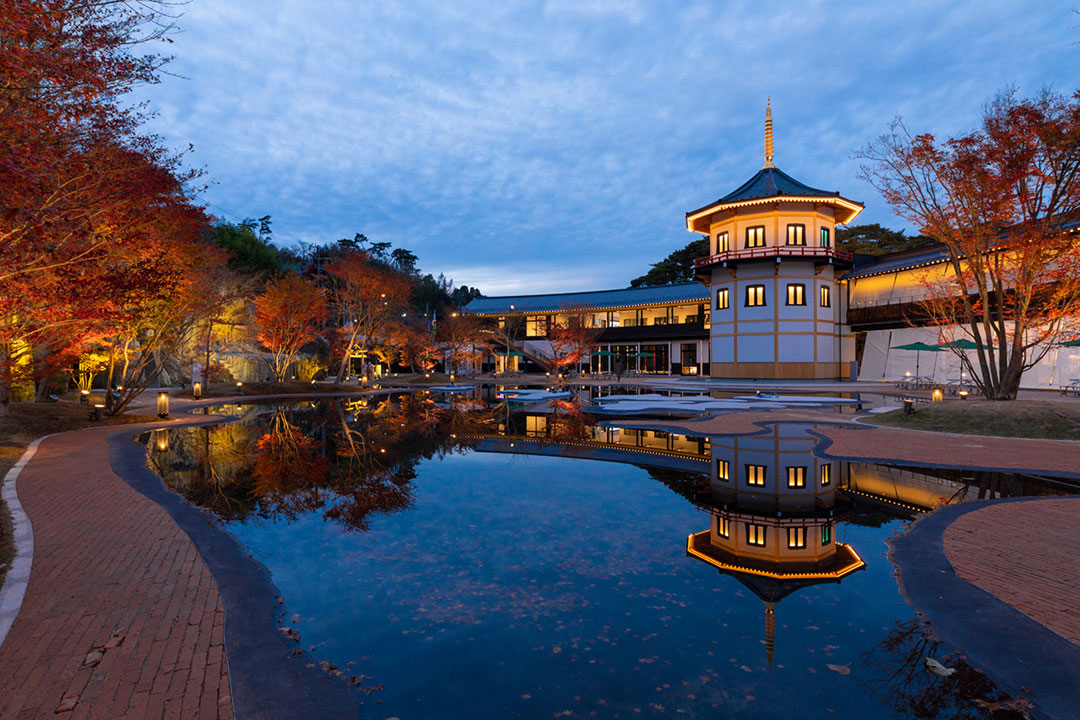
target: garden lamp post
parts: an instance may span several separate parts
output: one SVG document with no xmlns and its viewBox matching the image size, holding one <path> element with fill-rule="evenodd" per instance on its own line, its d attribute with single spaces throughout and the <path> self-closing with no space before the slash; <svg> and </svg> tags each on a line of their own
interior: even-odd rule
<svg viewBox="0 0 1080 720">
<path fill-rule="evenodd" d="M 160 419 L 167 419 L 169 416 L 169 397 L 167 392 L 162 391 L 158 393 L 157 402 L 157 414 Z"/>
</svg>

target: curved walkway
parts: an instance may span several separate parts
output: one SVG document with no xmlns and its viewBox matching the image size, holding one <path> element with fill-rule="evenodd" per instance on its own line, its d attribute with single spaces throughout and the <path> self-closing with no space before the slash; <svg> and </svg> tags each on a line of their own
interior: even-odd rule
<svg viewBox="0 0 1080 720">
<path fill-rule="evenodd" d="M 35 532 L 32 568 L 22 606 L 0 650 L 0 718 L 47 717 L 61 711 L 80 718 L 163 717 L 232 718 L 232 707 L 224 645 L 224 606 L 215 581 L 192 542 L 162 508 L 125 484 L 110 470 L 107 436 L 118 431 L 111 426 L 47 437 L 18 478 L 18 494 Z"/>
<path fill-rule="evenodd" d="M 1060 498 L 988 506 L 961 516 L 945 529 L 943 544 L 945 553 L 960 578 L 977 586 L 1073 643 L 1080 645 L 1080 562 L 1076 559 L 1080 546 L 1080 498 Z"/>
<path fill-rule="evenodd" d="M 1073 720 L 1080 705 L 1080 688 L 1074 675 L 1080 664 L 1080 646 L 1072 636 L 1080 613 L 1075 600 L 1080 587 L 1077 582 L 1075 548 L 1080 536 L 1080 497 L 1060 498 L 1022 498 L 946 506 L 918 520 L 908 532 L 890 541 L 892 562 L 898 567 L 901 589 L 910 604 L 929 622 L 933 632 L 947 643 L 962 650 L 969 664 L 985 673 L 1012 697 L 1029 697 L 1041 717 Z"/>
<path fill-rule="evenodd" d="M 219 718 L 348 718 L 360 715 L 357 693 L 319 670 L 277 628 L 284 611 L 268 571 L 231 535 L 161 482 L 146 464 L 145 447 L 132 439 L 139 432 L 156 427 L 229 421 L 225 417 L 181 415 L 168 423 L 98 427 L 47 437 L 17 479 L 18 497 L 33 527 L 33 555 L 29 582 L 18 613 L 0 649 L 0 717 L 7 719 L 43 717 L 212 720 Z"/>
</svg>

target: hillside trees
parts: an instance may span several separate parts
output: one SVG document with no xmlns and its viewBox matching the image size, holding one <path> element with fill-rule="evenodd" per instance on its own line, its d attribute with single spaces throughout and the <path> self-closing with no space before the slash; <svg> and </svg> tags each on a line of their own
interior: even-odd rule
<svg viewBox="0 0 1080 720">
<path fill-rule="evenodd" d="M 699 237 L 682 248 L 674 251 L 661 261 L 652 264 L 651 269 L 645 274 L 631 281 L 631 287 L 644 287 L 674 284 L 693 281 L 694 277 L 694 260 L 709 255 L 709 241 L 707 237 Z"/>
</svg>

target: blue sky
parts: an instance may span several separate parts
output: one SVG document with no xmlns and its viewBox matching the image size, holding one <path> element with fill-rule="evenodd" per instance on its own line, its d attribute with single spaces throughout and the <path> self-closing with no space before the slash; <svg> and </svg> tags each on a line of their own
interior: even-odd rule
<svg viewBox="0 0 1080 720">
<path fill-rule="evenodd" d="M 693 237 L 684 230 L 684 213 L 731 191 L 761 166 L 764 101 L 772 96 L 778 166 L 807 184 L 836 190 L 868 206 L 858 221 L 903 227 L 872 189 L 857 179 L 856 150 L 884 131 L 897 114 L 913 129 L 949 134 L 971 128 L 991 95 L 1011 83 L 1027 96 L 1047 85 L 1068 93 L 1080 86 L 1080 20 L 1068 3 L 991 0 L 939 2 L 718 2 L 619 0 L 480 1 L 193 0 L 184 9 L 169 76 L 137 93 L 160 113 L 149 126 L 175 148 L 195 146 L 187 161 L 206 170 L 214 184 L 203 196 L 214 213 L 230 219 L 271 214 L 277 243 L 332 241 L 358 232 L 419 254 L 421 268 L 494 294 L 620 287 Z"/>
</svg>

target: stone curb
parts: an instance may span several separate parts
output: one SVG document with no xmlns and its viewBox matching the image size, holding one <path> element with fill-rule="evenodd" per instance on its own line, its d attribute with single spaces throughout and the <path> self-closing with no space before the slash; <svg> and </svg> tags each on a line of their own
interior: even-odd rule
<svg viewBox="0 0 1080 720">
<path fill-rule="evenodd" d="M 971 665 L 985 674 L 1013 697 L 1029 696 L 1036 706 L 1033 716 L 1060 720 L 1075 718 L 1076 707 L 1080 707 L 1080 686 L 1075 683 L 1075 668 L 1080 667 L 1080 647 L 1054 632 L 993 595 L 957 575 L 945 552 L 943 542 L 945 531 L 960 516 L 989 506 L 1017 502 L 1038 502 L 1040 498 L 1020 497 L 945 506 L 919 519 L 903 534 L 889 539 L 889 558 L 898 571 L 900 590 L 910 606 L 921 613 L 935 635 L 964 654 Z"/>
<path fill-rule="evenodd" d="M 5 476 L 3 481 L 2 496 L 12 517 L 15 553 L 10 567 L 0 587 L 0 646 L 4 642 L 21 607 L 29 582 L 33 557 L 33 533 L 31 523 L 18 498 L 16 484 L 21 471 L 32 459 L 41 443 L 56 433 L 38 438 L 31 442 L 21 457 Z"/>
</svg>

